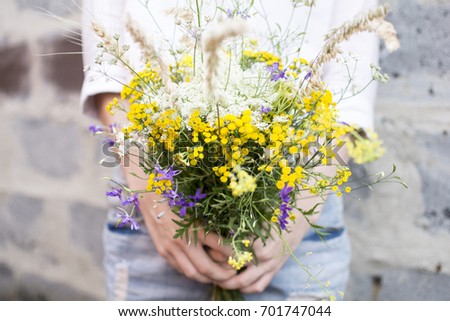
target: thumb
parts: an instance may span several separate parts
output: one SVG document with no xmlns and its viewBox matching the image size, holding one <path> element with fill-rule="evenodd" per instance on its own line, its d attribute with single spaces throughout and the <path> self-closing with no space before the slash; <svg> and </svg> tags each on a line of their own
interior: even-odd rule
<svg viewBox="0 0 450 321">
<path fill-rule="evenodd" d="M 205 235 L 204 239 L 203 244 L 208 246 L 209 248 L 215 252 L 219 252 L 216 255 L 220 254 L 221 256 L 226 257 L 227 261 L 229 256 L 231 256 L 233 251 L 231 246 L 223 244 L 223 238 L 219 237 L 217 234 L 213 233 L 208 233 L 210 234 Z"/>
</svg>

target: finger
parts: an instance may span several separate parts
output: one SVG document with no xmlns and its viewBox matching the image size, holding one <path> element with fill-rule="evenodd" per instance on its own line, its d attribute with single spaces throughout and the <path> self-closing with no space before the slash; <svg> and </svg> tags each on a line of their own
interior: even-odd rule
<svg viewBox="0 0 450 321">
<path fill-rule="evenodd" d="M 231 268 L 224 267 L 217 263 L 212 260 L 208 255 L 203 248 L 204 247 L 196 246 L 187 248 L 186 254 L 192 263 L 199 272 L 202 275 L 211 279 L 215 282 L 221 282 L 227 280 L 237 273 L 236 271 L 230 267 Z"/>
<path fill-rule="evenodd" d="M 204 238 L 203 243 L 212 249 L 213 249 L 221 253 L 228 259 L 229 256 L 231 256 L 233 251 L 231 246 L 223 244 L 223 241 L 217 234 L 213 233 L 208 233 Z"/>
<path fill-rule="evenodd" d="M 230 279 L 218 284 L 223 288 L 228 289 L 238 289 L 245 288 L 256 282 L 259 279 L 266 273 L 266 269 L 264 268 L 263 264 L 257 265 L 259 266 L 250 265 L 242 272 L 231 278 Z"/>
<path fill-rule="evenodd" d="M 182 269 L 178 266 L 178 264 L 175 259 L 172 255 L 167 255 L 165 258 L 167 262 L 168 262 L 170 266 L 174 268 L 178 273 L 183 274 L 183 273 Z"/>
<path fill-rule="evenodd" d="M 192 279 L 201 283 L 212 283 L 212 280 L 206 276 L 199 272 L 195 265 L 191 262 L 191 259 L 182 251 L 180 251 L 173 255 L 173 256 L 176 262 L 176 264 L 180 269 L 181 271 L 187 278 Z"/>
<path fill-rule="evenodd" d="M 212 260 L 218 263 L 224 263 L 228 264 L 227 261 L 228 261 L 228 257 L 227 257 L 220 252 L 214 249 L 207 247 L 206 250 L 207 254 L 211 257 Z"/>
<path fill-rule="evenodd" d="M 273 279 L 274 273 L 266 273 L 254 283 L 246 287 L 239 289 L 243 293 L 260 293 L 264 291 L 268 286 L 272 280 Z"/>
</svg>

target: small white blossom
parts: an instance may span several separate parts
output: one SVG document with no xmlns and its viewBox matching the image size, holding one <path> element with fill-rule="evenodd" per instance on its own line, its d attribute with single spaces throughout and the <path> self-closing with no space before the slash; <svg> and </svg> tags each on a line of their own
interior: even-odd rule
<svg viewBox="0 0 450 321">
<path fill-rule="evenodd" d="M 283 123 L 287 123 L 289 121 L 289 117 L 285 116 L 276 116 L 273 118 L 273 122 Z"/>
</svg>

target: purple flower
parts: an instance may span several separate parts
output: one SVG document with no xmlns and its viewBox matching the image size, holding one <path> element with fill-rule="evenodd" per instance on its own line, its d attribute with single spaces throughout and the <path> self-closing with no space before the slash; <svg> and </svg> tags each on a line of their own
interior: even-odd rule
<svg viewBox="0 0 450 321">
<path fill-rule="evenodd" d="M 199 187 L 196 191 L 195 195 L 189 196 L 189 200 L 182 194 L 174 190 L 167 190 L 162 194 L 168 201 L 168 205 L 172 208 L 176 206 L 180 207 L 179 213 L 180 217 L 184 217 L 187 213 L 187 209 L 195 207 L 196 203 L 207 196 L 206 194 L 202 193 Z"/>
<path fill-rule="evenodd" d="M 195 206 L 195 204 L 194 202 L 190 202 L 185 199 L 183 201 L 176 205 L 180 206 L 180 211 L 179 213 L 180 217 L 186 216 L 185 215 L 186 213 L 188 208 L 191 208 Z"/>
<path fill-rule="evenodd" d="M 286 205 L 286 208 L 282 210 L 280 206 L 280 214 L 278 217 L 278 224 L 280 224 L 281 229 L 284 230 L 285 230 L 288 224 L 289 213 L 292 209 L 291 207 L 287 207 Z"/>
<path fill-rule="evenodd" d="M 162 176 L 158 176 L 154 179 L 157 181 L 166 180 L 173 182 L 173 177 L 177 175 L 182 171 L 180 170 L 173 170 L 173 166 L 171 166 L 167 169 L 166 170 L 161 168 L 158 164 L 157 166 L 156 164 L 155 173 L 160 175 Z"/>
<path fill-rule="evenodd" d="M 136 193 L 132 196 L 127 197 L 125 200 L 122 200 L 122 205 L 124 206 L 132 204 L 138 208 L 139 208 L 139 204 L 138 193 Z"/>
<path fill-rule="evenodd" d="M 267 70 L 272 73 L 278 72 L 279 70 L 279 64 L 280 63 L 276 62 L 271 65 L 272 66 L 267 67 Z"/>
<path fill-rule="evenodd" d="M 286 184 L 280 192 L 280 197 L 283 203 L 289 203 L 291 199 L 289 195 L 292 192 L 293 188 L 294 187 L 290 187 L 287 185 Z"/>
<path fill-rule="evenodd" d="M 115 141 L 114 140 L 110 138 L 105 138 L 107 139 L 103 140 L 103 143 L 107 145 L 109 147 L 111 147 L 115 145 Z"/>
<path fill-rule="evenodd" d="M 198 42 L 201 40 L 201 33 L 197 32 L 199 31 L 193 30 L 188 30 L 188 32 L 192 38 Z"/>
<path fill-rule="evenodd" d="M 180 217 L 184 217 L 186 215 L 188 207 L 189 208 L 191 208 L 195 206 L 195 204 L 194 202 L 190 202 L 183 198 L 183 199 L 178 202 L 177 203 L 176 205 L 180 207 L 180 209 L 179 213 Z"/>
<path fill-rule="evenodd" d="M 248 10 L 240 11 L 233 10 L 229 8 L 228 8 L 226 12 L 228 18 L 233 18 L 233 17 L 235 14 L 245 20 L 251 17 L 250 16 L 248 13 Z"/>
<path fill-rule="evenodd" d="M 103 132 L 103 128 L 99 126 L 93 125 L 95 124 L 93 124 L 89 126 L 89 130 L 92 134 L 96 135 L 94 134 L 99 134 Z"/>
<path fill-rule="evenodd" d="M 178 204 L 182 203 L 184 198 L 182 194 L 179 193 L 174 190 L 166 190 L 165 192 L 164 190 L 163 196 L 168 199 L 168 205 L 171 207 L 177 206 Z"/>
<path fill-rule="evenodd" d="M 109 125 L 111 135 L 112 133 L 113 135 L 116 131 L 117 129 L 117 125 L 118 124 L 114 123 Z"/>
<path fill-rule="evenodd" d="M 180 217 L 184 217 L 186 215 L 187 209 L 189 207 L 185 206 L 181 206 L 179 213 Z"/>
<path fill-rule="evenodd" d="M 312 70 L 311 70 L 305 75 L 304 80 L 308 80 L 312 75 Z"/>
<path fill-rule="evenodd" d="M 193 200 L 196 203 L 201 200 L 205 198 L 206 198 L 207 194 L 201 193 L 201 189 L 199 187 L 196 191 L 195 195 L 189 196 L 189 198 Z"/>
<path fill-rule="evenodd" d="M 260 111 L 261 114 L 265 114 L 270 112 L 271 110 L 271 108 L 270 107 L 266 107 L 262 105 Z"/>
<path fill-rule="evenodd" d="M 168 199 L 168 204 L 170 207 L 179 206 L 180 208 L 179 214 L 181 218 L 182 217 L 186 215 L 188 207 L 189 208 L 195 207 L 195 203 L 193 202 L 188 201 L 182 194 L 177 192 L 173 190 L 168 190 L 170 191 L 166 191 L 162 194 Z"/>
<path fill-rule="evenodd" d="M 286 184 L 280 192 L 280 197 L 282 201 L 282 203 L 279 208 L 280 212 L 278 216 L 278 221 L 281 229 L 284 230 L 286 229 L 288 223 L 288 219 L 290 215 L 290 211 L 292 211 L 292 207 L 288 207 L 291 200 L 291 198 L 289 194 L 293 191 L 293 187 L 290 187 Z"/>
<path fill-rule="evenodd" d="M 111 191 L 107 192 L 106 191 L 106 196 L 111 197 L 118 197 L 121 201 L 122 199 L 122 189 L 118 188 L 120 189 L 113 188 Z"/>
<path fill-rule="evenodd" d="M 128 224 L 130 225 L 131 230 L 138 230 L 140 227 L 136 220 L 126 213 L 117 213 L 118 218 L 119 216 L 119 221 L 117 227 L 122 227 Z"/>
<path fill-rule="evenodd" d="M 268 70 L 271 74 L 271 81 L 277 81 L 281 79 L 286 79 L 285 70 L 279 70 L 279 64 L 280 63 L 276 62 L 271 65 L 273 66 L 268 67 Z"/>
<path fill-rule="evenodd" d="M 242 16 L 240 17 L 245 20 L 250 18 L 250 15 L 246 12 L 248 11 L 240 11 L 239 10 L 238 15 Z"/>
</svg>

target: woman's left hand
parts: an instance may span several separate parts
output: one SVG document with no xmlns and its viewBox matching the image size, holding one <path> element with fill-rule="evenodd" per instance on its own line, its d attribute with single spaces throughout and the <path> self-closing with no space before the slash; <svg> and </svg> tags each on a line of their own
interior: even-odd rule
<svg viewBox="0 0 450 321">
<path fill-rule="evenodd" d="M 291 231 L 287 233 L 284 230 L 283 234 L 284 243 L 274 230 L 272 237 L 267 240 L 265 247 L 260 239 L 253 244 L 253 249 L 258 262 L 257 265 L 251 263 L 240 273 L 225 281 L 217 284 L 224 289 L 240 289 L 242 293 L 260 293 L 264 291 L 270 283 L 276 274 L 291 255 L 291 251 L 293 251 L 297 248 L 310 226 L 303 216 L 299 215 L 300 216 L 295 223 L 290 224 Z M 316 216 L 315 214 L 314 221 Z"/>
</svg>

